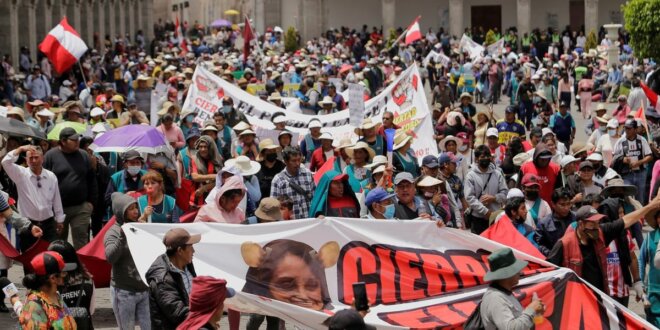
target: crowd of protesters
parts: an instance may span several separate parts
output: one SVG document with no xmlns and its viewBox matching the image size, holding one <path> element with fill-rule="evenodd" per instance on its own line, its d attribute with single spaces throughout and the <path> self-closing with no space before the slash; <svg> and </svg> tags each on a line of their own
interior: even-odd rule
<svg viewBox="0 0 660 330">
<path fill-rule="evenodd" d="M 30 291 L 24 304 L 11 297 L 22 328 L 91 329 L 94 310 L 94 290 L 89 274 L 75 254 L 114 217 L 104 237 L 105 255 L 112 268 L 111 293 L 115 319 L 121 329 L 216 329 L 223 310 L 223 299 L 234 294 L 225 281 L 196 274 L 192 261 L 198 237 L 174 226 L 162 239 L 167 251 L 154 262 L 142 282 L 121 226 L 130 222 L 176 223 L 192 213 L 194 221 L 252 224 L 329 216 L 383 220 L 424 219 L 479 234 L 498 221 L 508 221 L 555 265 L 572 269 L 586 281 L 627 307 L 631 295 L 644 302 L 647 320 L 660 326 L 660 276 L 656 254 L 660 234 L 657 228 L 660 116 L 641 88 L 656 67 L 652 60 L 634 58 L 623 30 L 613 46 L 602 30 L 598 37 L 603 47 L 616 46 L 620 48 L 620 64 L 609 65 L 601 50 L 587 49 L 585 31 L 538 30 L 519 36 L 515 28 L 490 33 L 497 40 L 504 38 L 504 52 L 471 58 L 461 50 L 460 37 L 431 30 L 410 46 L 383 35 L 377 28 L 337 29 L 304 43 L 295 35 L 296 50 L 286 51 L 283 30 L 270 28 L 259 38 L 258 47 L 243 61 L 241 33 L 231 28 L 214 29 L 184 24 L 187 46 L 180 44 L 172 24 L 157 22 L 154 28 L 156 39 L 147 46 L 142 34 L 99 41 L 81 60 L 81 65 L 63 74 L 56 73 L 45 56 L 32 64 L 27 48 L 22 50 L 18 69 L 6 55 L 0 73 L 0 94 L 8 116 L 46 134 L 65 121 L 88 126 L 83 134 L 70 127 L 61 129 L 54 139 L 43 140 L 3 134 L 0 208 L 7 228 L 14 228 L 19 238 L 18 248 L 25 251 L 39 238 L 51 243 L 49 250 L 35 257 L 23 282 Z M 367 117 L 355 130 L 358 140 L 338 140 L 315 118 L 308 122 L 308 132 L 297 142 L 286 128 L 287 116 L 282 97 L 298 98 L 302 113 L 319 116 L 348 109 L 341 92 L 351 82 L 365 86 L 365 100 L 377 95 L 411 65 L 417 65 L 430 91 L 433 136 L 440 152 L 417 160 L 411 146 L 414 136 L 398 128 L 396 113 L 385 111 L 380 122 Z M 229 97 L 222 98 L 222 107 L 209 121 L 199 121 L 194 110 L 182 108 L 196 67 L 202 66 L 246 91 L 250 84 L 263 85 L 255 94 L 283 110 L 271 119 L 279 134 L 276 139 L 257 137 L 256 128 Z M 513 323 L 531 329 L 533 315 L 545 307 L 537 299 L 526 309 L 504 310 L 522 265 L 505 249 L 490 257 L 508 262 L 504 273 L 492 268 L 486 278 L 493 282 L 483 301 L 482 316 L 490 329 Z M 95 153 L 91 146 L 95 139 L 118 127 L 155 123 L 175 157 L 131 151 Z M 385 132 L 387 128 L 398 129 L 393 142 L 393 163 L 388 164 Z M 480 45 L 489 38 L 483 28 L 465 30 Z M 445 64 L 425 59 L 431 51 L 442 52 L 450 59 Z M 252 314 L 246 328 L 257 329 L 264 321 L 263 315 Z M 314 176 L 332 156 L 336 161 L 317 183 Z M 328 323 L 355 320 L 355 315 L 345 311 Z M 268 315 L 267 329 L 280 329 L 284 322 Z M 229 310 L 230 328 L 239 329 L 239 313 Z M 507 101 L 503 117 L 497 118 L 492 105 Z M 7 276 L 8 261 L 2 257 L 0 275 Z M 589 140 L 576 140 L 577 129 L 584 129 Z M 582 116 L 588 125 L 578 128 L 573 116 Z M 152 98 L 155 88 L 163 91 L 161 99 Z M 283 88 L 297 83 L 295 91 Z M 0 313 L 9 309 L 0 303 Z M 8 238 L 5 225 L 0 232 Z"/>
</svg>

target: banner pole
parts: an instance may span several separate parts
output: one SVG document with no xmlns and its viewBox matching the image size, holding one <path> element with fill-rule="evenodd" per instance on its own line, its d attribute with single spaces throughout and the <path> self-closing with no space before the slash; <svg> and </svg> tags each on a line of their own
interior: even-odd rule
<svg viewBox="0 0 660 330">
<path fill-rule="evenodd" d="M 86 87 L 87 87 L 87 81 L 85 76 L 85 72 L 84 69 L 80 63 L 79 59 L 77 62 L 79 67 L 81 71 L 82 78 Z"/>
</svg>

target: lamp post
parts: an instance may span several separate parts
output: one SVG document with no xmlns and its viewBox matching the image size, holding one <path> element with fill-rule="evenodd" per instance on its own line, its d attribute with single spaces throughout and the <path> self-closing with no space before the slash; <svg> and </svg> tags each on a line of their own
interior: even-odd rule
<svg viewBox="0 0 660 330">
<path fill-rule="evenodd" d="M 612 67 L 614 65 L 619 65 L 619 49 L 616 44 L 618 37 L 618 32 L 622 25 L 620 24 L 607 24 L 603 26 L 606 30 L 607 34 L 607 37 L 610 41 L 610 45 L 607 50 L 607 55 L 608 67 Z"/>
</svg>

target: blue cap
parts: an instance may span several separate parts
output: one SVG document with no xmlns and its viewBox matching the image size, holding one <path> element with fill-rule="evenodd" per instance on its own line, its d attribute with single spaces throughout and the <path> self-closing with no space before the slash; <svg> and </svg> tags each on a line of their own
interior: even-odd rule
<svg viewBox="0 0 660 330">
<path fill-rule="evenodd" d="M 371 207 L 371 205 L 375 202 L 381 202 L 392 198 L 396 195 L 389 193 L 381 187 L 377 187 L 369 192 L 366 197 L 365 204 L 367 207 Z"/>
<path fill-rule="evenodd" d="M 438 161 L 438 160 L 435 156 L 431 155 L 428 155 L 423 158 L 422 165 L 423 166 L 430 168 L 436 168 L 439 166 Z"/>
<path fill-rule="evenodd" d="M 519 111 L 517 111 L 518 109 L 514 106 L 510 105 L 506 107 L 505 112 L 510 113 L 515 113 Z"/>
<path fill-rule="evenodd" d="M 457 164 L 460 162 L 458 158 L 451 152 L 444 152 L 438 157 L 438 161 L 440 165 L 443 165 L 448 163 L 453 162 Z"/>
</svg>

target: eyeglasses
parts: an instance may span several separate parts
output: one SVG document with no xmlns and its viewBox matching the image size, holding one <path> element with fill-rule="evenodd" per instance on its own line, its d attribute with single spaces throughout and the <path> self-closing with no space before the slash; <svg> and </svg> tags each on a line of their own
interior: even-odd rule
<svg viewBox="0 0 660 330">
<path fill-rule="evenodd" d="M 36 177 L 37 182 L 37 186 L 38 188 L 42 188 L 42 186 L 40 182 L 41 181 L 41 177 L 39 176 Z"/>
</svg>

